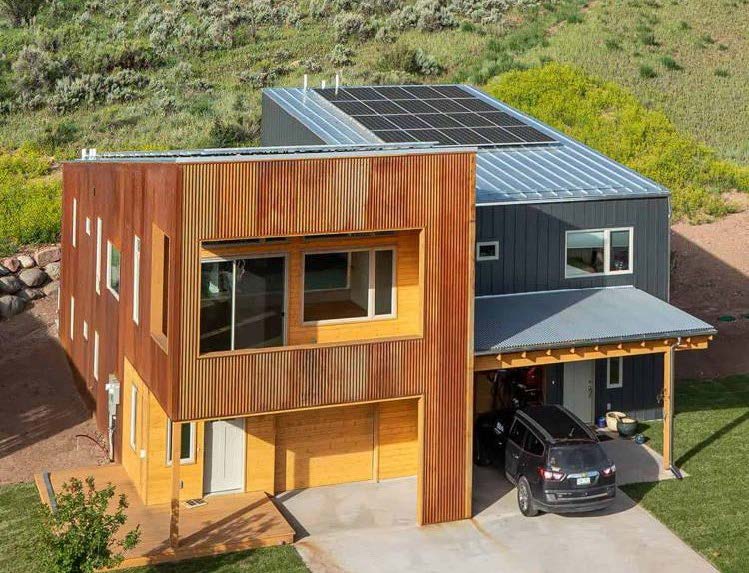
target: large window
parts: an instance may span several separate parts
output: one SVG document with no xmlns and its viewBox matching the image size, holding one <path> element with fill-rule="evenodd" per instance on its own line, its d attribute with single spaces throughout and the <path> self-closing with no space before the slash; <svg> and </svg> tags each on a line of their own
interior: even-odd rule
<svg viewBox="0 0 749 573">
<path fill-rule="evenodd" d="M 109 240 L 107 243 L 107 267 L 106 282 L 108 290 L 113 294 L 116 299 L 119 299 L 121 272 L 121 253 Z"/>
<path fill-rule="evenodd" d="M 568 231 L 566 235 L 566 259 L 565 278 L 571 278 L 601 275 L 632 273 L 633 233 L 633 228 L 611 229 Z"/>
<path fill-rule="evenodd" d="M 285 312 L 285 256 L 268 256 L 241 259 L 203 261 L 201 269 L 201 302 L 200 353 L 279 346 L 284 345 Z"/>
<path fill-rule="evenodd" d="M 334 320 L 351 320 L 393 316 L 395 312 L 395 251 L 391 248 L 316 253 L 307 253 L 304 257 L 304 291 L 303 314 L 305 322 L 314 322 Z"/>
<path fill-rule="evenodd" d="M 195 423 L 181 423 L 180 448 L 180 463 L 191 463 L 195 461 Z M 173 424 L 169 419 L 167 430 L 167 464 L 171 464 L 172 460 L 172 446 Z"/>
</svg>

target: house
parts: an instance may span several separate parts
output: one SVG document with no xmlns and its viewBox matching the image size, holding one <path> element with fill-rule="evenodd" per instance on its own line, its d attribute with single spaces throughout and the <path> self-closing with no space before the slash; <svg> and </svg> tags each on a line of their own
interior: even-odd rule
<svg viewBox="0 0 749 573">
<path fill-rule="evenodd" d="M 668 304 L 669 196 L 662 187 L 467 85 L 264 90 L 262 148 L 89 154 L 64 166 L 60 337 L 83 388 L 94 398 L 98 423 L 144 506 L 171 504 L 171 542 L 179 545 L 180 503 L 217 493 L 262 492 L 271 496 L 284 491 L 347 482 L 417 476 L 416 514 L 421 525 L 471 517 L 472 428 L 475 416 L 505 400 L 508 387 L 530 388 L 529 399 L 566 405 L 588 422 L 609 409 L 623 409 L 644 419 L 664 416 L 671 431 L 673 352 L 707 347 L 715 329 Z M 671 465 L 670 448 L 666 439 L 665 463 Z"/>
</svg>

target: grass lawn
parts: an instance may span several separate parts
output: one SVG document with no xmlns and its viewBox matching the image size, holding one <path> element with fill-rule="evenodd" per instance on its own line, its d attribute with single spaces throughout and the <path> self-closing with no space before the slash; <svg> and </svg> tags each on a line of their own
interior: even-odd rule
<svg viewBox="0 0 749 573">
<path fill-rule="evenodd" d="M 749 93 L 746 88 L 749 78 L 749 34 L 749 0 L 599 0 L 590 3 L 580 23 L 567 22 L 557 28 L 545 45 L 540 46 L 524 59 L 530 64 L 549 59 L 582 67 L 589 73 L 621 84 L 634 92 L 640 100 L 664 111 L 680 130 L 690 133 L 714 148 L 725 159 L 749 163 Z"/>
<path fill-rule="evenodd" d="M 35 557 L 36 528 L 38 523 L 39 499 L 35 484 L 24 483 L 0 487 L 0 573 L 40 573 L 39 564 Z M 278 546 L 208 558 L 123 570 L 132 573 L 269 573 L 273 572 L 296 573 L 307 572 L 306 567 L 293 546 Z"/>
<path fill-rule="evenodd" d="M 702 554 L 723 572 L 749 572 L 749 500 L 747 496 L 746 465 L 749 458 L 749 374 L 702 382 L 693 381 L 677 383 L 675 429 L 675 454 L 678 466 L 690 475 L 682 481 L 672 480 L 655 484 L 637 484 L 623 487 L 625 492 L 653 514 L 696 550 Z M 660 451 L 662 446 L 662 424 L 654 423 L 645 432 L 650 439 L 649 445 Z"/>
</svg>

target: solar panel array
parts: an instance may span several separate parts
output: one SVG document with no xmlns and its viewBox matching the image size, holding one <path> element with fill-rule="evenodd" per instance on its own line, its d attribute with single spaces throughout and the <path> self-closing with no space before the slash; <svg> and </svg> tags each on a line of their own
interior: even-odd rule
<svg viewBox="0 0 749 573">
<path fill-rule="evenodd" d="M 428 86 L 417 86 L 349 87 L 341 88 L 315 89 L 317 93 L 372 132 L 385 142 L 437 142 L 441 145 L 501 146 L 511 145 L 543 144 L 555 141 L 552 137 L 514 117 L 457 85 Z"/>
</svg>

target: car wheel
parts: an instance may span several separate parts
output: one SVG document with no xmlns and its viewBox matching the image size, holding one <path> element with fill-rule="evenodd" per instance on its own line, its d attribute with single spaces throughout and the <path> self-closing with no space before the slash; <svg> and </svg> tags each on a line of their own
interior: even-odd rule
<svg viewBox="0 0 749 573">
<path fill-rule="evenodd" d="M 538 511 L 535 506 L 532 495 L 529 483 L 525 477 L 521 477 L 518 481 L 517 488 L 517 492 L 518 506 L 522 514 L 527 517 L 533 517 L 537 515 Z"/>
</svg>

